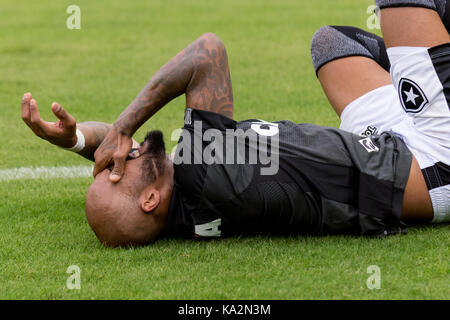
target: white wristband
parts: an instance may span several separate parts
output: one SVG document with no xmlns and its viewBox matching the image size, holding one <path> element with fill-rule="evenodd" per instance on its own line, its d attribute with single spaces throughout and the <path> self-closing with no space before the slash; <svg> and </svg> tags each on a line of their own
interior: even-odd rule
<svg viewBox="0 0 450 320">
<path fill-rule="evenodd" d="M 85 146 L 85 138 L 82 132 L 78 129 L 76 131 L 77 141 L 75 145 L 73 147 L 69 148 L 64 148 L 67 150 L 72 151 L 77 153 L 83 150 Z"/>
</svg>

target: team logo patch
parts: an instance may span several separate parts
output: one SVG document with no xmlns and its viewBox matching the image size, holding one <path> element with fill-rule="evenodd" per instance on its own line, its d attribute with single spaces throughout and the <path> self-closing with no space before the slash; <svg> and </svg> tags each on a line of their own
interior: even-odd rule
<svg viewBox="0 0 450 320">
<path fill-rule="evenodd" d="M 371 153 L 372 152 L 378 152 L 379 150 L 379 148 L 375 145 L 370 137 L 366 137 L 368 138 L 361 139 L 360 138 L 359 143 L 365 148 L 367 152 Z"/>
<path fill-rule="evenodd" d="M 401 78 L 399 85 L 399 94 L 402 105 L 406 112 L 415 113 L 420 113 L 423 109 L 429 102 L 422 89 L 413 81 L 409 79 Z"/>
</svg>

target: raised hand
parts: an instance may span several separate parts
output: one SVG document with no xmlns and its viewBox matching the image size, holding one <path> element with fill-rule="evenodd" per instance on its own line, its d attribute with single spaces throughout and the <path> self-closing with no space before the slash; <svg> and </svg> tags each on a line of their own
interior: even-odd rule
<svg viewBox="0 0 450 320">
<path fill-rule="evenodd" d="M 51 107 L 52 111 L 59 120 L 56 122 L 48 122 L 43 120 L 40 116 L 36 100 L 32 98 L 32 93 L 25 93 L 22 99 L 21 112 L 22 119 L 37 136 L 57 146 L 65 148 L 71 148 L 77 143 L 76 128 L 76 122 L 73 116 L 72 116 L 61 107 L 58 103 L 54 102 Z"/>
</svg>

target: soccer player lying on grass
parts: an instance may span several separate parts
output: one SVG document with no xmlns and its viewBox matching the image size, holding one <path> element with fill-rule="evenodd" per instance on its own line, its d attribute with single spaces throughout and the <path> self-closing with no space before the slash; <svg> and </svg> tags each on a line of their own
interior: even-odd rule
<svg viewBox="0 0 450 320">
<path fill-rule="evenodd" d="M 40 118 L 36 102 L 30 94 L 25 94 L 22 103 L 22 118 L 37 135 L 61 147 L 70 148 L 91 160 L 95 159 L 94 180 L 87 193 L 86 214 L 88 222 L 101 242 L 109 246 L 143 245 L 165 236 L 201 237 L 205 238 L 258 233 L 283 234 L 346 234 L 380 236 L 405 232 L 405 221 L 441 222 L 450 220 L 449 147 L 450 117 L 442 86 L 429 88 L 431 81 L 441 81 L 431 63 L 429 69 L 420 70 L 428 82 L 420 89 L 429 102 L 411 114 L 407 108 L 413 105 L 407 101 L 405 110 L 398 100 L 385 102 L 394 119 L 372 118 L 374 100 L 364 101 L 375 90 L 394 90 L 389 75 L 366 53 L 362 58 L 360 52 L 353 52 L 355 57 L 337 60 L 340 56 L 326 58 L 326 53 L 345 51 L 341 57 L 353 55 L 345 47 L 350 44 L 328 33 L 343 30 L 325 28 L 317 33 L 313 42 L 313 57 L 320 79 L 333 106 L 340 115 L 346 105 L 363 99 L 366 121 L 379 129 L 370 136 L 361 136 L 358 128 L 348 132 L 340 129 L 282 121 L 270 123 L 259 120 L 233 121 L 233 96 L 226 52 L 223 43 L 211 32 L 202 36 L 182 51 L 159 70 L 113 125 L 92 122 L 76 124 L 75 119 L 55 102 L 51 108 L 60 121 L 49 124 Z M 418 8 L 382 9 L 382 26 L 388 47 L 432 47 L 450 42 L 450 38 L 435 11 Z M 168 102 L 184 93 L 186 97 L 185 124 L 173 158 L 166 155 L 162 134 L 158 131 L 151 131 L 140 145 L 131 139 L 137 129 Z M 417 60 L 407 67 L 409 60 L 397 53 L 393 62 L 393 81 L 397 81 L 397 72 L 417 83 Z M 437 55 L 442 65 L 450 63 L 450 55 L 444 54 L 449 45 L 430 49 L 430 55 Z M 321 52 L 322 41 L 330 42 L 330 35 L 337 50 Z M 422 59 L 426 58 L 427 49 L 403 48 L 412 52 L 422 52 Z M 438 165 L 429 170 L 423 159 L 429 159 Z M 410 100 L 419 93 L 419 87 L 412 86 Z M 420 31 L 417 24 L 427 22 L 425 31 Z M 382 91 L 381 99 L 393 98 Z M 408 32 L 416 29 L 417 39 Z M 415 140 L 427 142 L 419 146 Z M 437 122 L 437 129 L 428 122 Z M 360 47 L 354 42 L 349 47 Z M 386 55 L 380 48 L 379 55 Z M 420 131 L 426 127 L 430 132 Z"/>
</svg>

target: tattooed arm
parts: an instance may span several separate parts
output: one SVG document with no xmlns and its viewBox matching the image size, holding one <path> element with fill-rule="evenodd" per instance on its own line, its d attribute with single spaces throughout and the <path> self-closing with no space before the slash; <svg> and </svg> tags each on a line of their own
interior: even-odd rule
<svg viewBox="0 0 450 320">
<path fill-rule="evenodd" d="M 114 182 L 119 181 L 122 175 L 126 157 L 131 149 L 131 137 L 148 119 L 169 102 L 182 94 L 186 94 L 186 106 L 193 108 L 215 112 L 233 118 L 233 96 L 227 55 L 224 45 L 218 37 L 211 33 L 207 33 L 199 38 L 173 58 L 156 73 L 138 95 L 119 117 L 106 137 L 95 153 L 95 159 L 94 176 L 100 172 L 111 163 L 115 162 L 110 178 Z"/>
<path fill-rule="evenodd" d="M 233 114 L 233 97 L 227 55 L 224 45 L 214 34 L 209 33 L 202 36 L 178 54 L 159 70 L 115 122 L 114 127 L 123 134 L 130 136 L 155 113 L 173 99 L 186 92 L 186 105 L 190 107 L 219 113 L 232 118 Z"/>
</svg>

